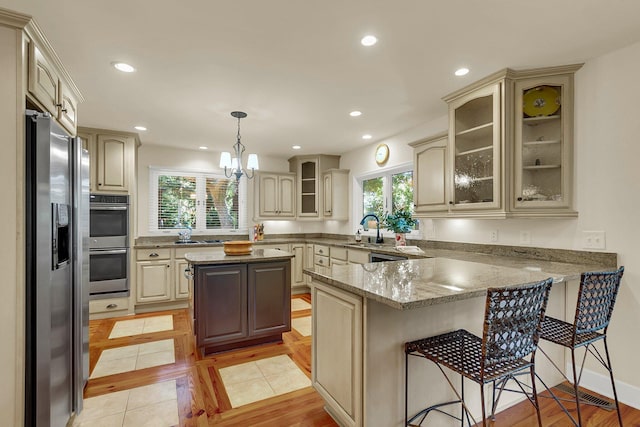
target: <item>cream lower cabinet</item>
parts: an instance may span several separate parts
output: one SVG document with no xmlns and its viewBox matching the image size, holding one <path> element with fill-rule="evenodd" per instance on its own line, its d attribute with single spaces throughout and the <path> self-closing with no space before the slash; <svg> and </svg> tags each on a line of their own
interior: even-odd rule
<svg viewBox="0 0 640 427">
<path fill-rule="evenodd" d="M 348 257 L 348 262 L 351 264 L 365 264 L 369 262 L 369 251 L 357 249 L 347 249 Z"/>
<path fill-rule="evenodd" d="M 169 260 L 162 260 L 158 261 L 137 261 L 137 273 L 136 300 L 141 303 L 150 302 L 167 301 L 171 299 L 171 265 Z"/>
<path fill-rule="evenodd" d="M 305 265 L 305 243 L 292 243 L 290 247 L 290 252 L 295 255 L 292 261 L 292 275 L 291 273 L 292 281 L 292 292 L 295 293 L 298 291 L 302 292 L 302 291 L 306 290 L 306 283 L 305 276 L 303 272 L 303 269 Z"/>
<path fill-rule="evenodd" d="M 312 285 L 312 317 L 313 321 L 312 340 L 312 385 L 325 401 L 328 412 L 343 426 L 363 426 L 363 377 L 363 326 L 362 321 L 363 305 L 362 298 L 340 290 L 314 281 Z"/>
<path fill-rule="evenodd" d="M 189 299 L 191 292 L 191 285 L 192 281 L 188 279 L 185 275 L 185 270 L 188 270 L 189 264 L 186 260 L 182 258 L 183 259 L 177 259 L 173 261 L 174 281 L 174 297 L 176 300 L 185 299 Z"/>
<path fill-rule="evenodd" d="M 314 245 L 310 243 L 305 243 L 304 247 L 305 245 L 304 252 L 305 250 L 304 259 L 304 268 L 310 269 L 313 268 L 314 264 Z M 310 276 L 306 275 L 305 276 L 305 283 L 309 284 L 312 280 Z"/>
</svg>

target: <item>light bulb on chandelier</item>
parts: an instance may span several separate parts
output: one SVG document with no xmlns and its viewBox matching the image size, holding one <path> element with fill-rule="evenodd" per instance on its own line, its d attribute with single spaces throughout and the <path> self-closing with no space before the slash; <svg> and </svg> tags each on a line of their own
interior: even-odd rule
<svg viewBox="0 0 640 427">
<path fill-rule="evenodd" d="M 246 168 L 243 168 L 243 155 L 246 147 L 241 143 L 240 128 L 240 120 L 248 116 L 245 112 L 235 111 L 231 112 L 231 116 L 238 119 L 238 123 L 237 140 L 233 147 L 234 151 L 234 155 L 233 158 L 230 152 L 222 152 L 220 159 L 220 168 L 224 168 L 225 177 L 230 178 L 235 175 L 237 181 L 244 175 L 251 180 L 254 176 L 255 170 L 259 169 L 258 157 L 257 154 L 249 154 L 247 158 Z"/>
</svg>

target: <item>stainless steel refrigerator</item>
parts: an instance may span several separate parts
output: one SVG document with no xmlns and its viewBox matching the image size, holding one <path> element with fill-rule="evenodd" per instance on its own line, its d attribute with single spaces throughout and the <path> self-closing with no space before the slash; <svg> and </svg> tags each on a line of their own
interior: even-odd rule
<svg viewBox="0 0 640 427">
<path fill-rule="evenodd" d="M 25 426 L 65 426 L 74 413 L 79 413 L 82 406 L 82 392 L 88 377 L 88 293 L 89 167 L 88 153 L 81 148 L 80 140 L 72 138 L 46 114 L 28 110 L 26 114 L 26 230 L 26 331 Z"/>
</svg>

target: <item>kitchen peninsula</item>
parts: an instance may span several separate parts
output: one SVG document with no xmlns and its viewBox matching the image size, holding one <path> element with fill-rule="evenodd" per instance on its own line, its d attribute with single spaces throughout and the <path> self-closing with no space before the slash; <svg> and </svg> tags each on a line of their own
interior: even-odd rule
<svg viewBox="0 0 640 427">
<path fill-rule="evenodd" d="M 554 281 L 547 310 L 548 314 L 565 319 L 567 294 L 577 282 L 581 272 L 604 267 L 498 257 L 486 257 L 484 263 L 437 257 L 436 258 L 325 267 L 315 266 L 304 271 L 312 278 L 313 324 L 312 383 L 326 402 L 326 410 L 343 426 L 402 426 L 404 421 L 405 359 L 403 348 L 406 342 L 461 328 L 481 336 L 486 288 L 523 284 L 553 277 Z M 420 360 L 409 360 L 409 417 L 430 404 L 453 400 L 454 396 L 436 366 Z M 469 383 L 465 399 L 474 414 L 479 414 L 479 391 L 477 385 Z M 560 378 L 539 356 L 537 369 L 550 384 L 558 383 Z M 501 397 L 498 411 L 515 403 L 519 397 L 508 393 Z M 563 351 L 551 346 L 544 349 L 554 360 L 563 362 Z M 435 413 L 433 422 L 441 426 L 454 425 L 454 420 Z M 459 379 L 453 378 L 454 384 L 459 384 Z"/>
<path fill-rule="evenodd" d="M 290 330 L 291 320 L 290 302 L 291 298 L 291 253 L 272 249 L 255 249 L 248 255 L 227 255 L 220 249 L 212 252 L 189 252 L 185 256 L 193 276 L 194 287 L 190 307 L 197 347 L 202 354 L 233 349 L 250 345 L 282 340 L 282 333 Z"/>
</svg>

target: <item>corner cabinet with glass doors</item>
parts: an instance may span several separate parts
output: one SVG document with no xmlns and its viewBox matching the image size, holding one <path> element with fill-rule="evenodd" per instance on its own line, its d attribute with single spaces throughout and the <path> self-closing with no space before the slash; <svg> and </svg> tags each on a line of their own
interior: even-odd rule
<svg viewBox="0 0 640 427">
<path fill-rule="evenodd" d="M 503 179 L 505 175 L 504 163 L 505 149 L 504 143 L 508 122 L 505 118 L 505 100 L 509 93 L 509 83 L 506 71 L 492 75 L 475 84 L 469 89 L 464 89 L 444 98 L 449 104 L 449 163 L 451 176 L 449 180 L 449 209 L 458 216 L 492 216 L 505 212 Z"/>
<path fill-rule="evenodd" d="M 514 149 L 513 192 L 510 209 L 514 216 L 531 216 L 574 217 L 578 214 L 573 209 L 573 182 L 573 88 L 574 74 L 581 65 L 551 68 L 520 73 L 515 81 L 514 92 Z"/>
<path fill-rule="evenodd" d="M 578 214 L 573 209 L 573 93 L 574 75 L 582 64 L 526 70 L 504 69 L 442 98 L 449 104 L 449 129 L 445 147 L 443 138 L 435 137 L 414 143 L 416 214 L 423 217 L 466 217 L 489 218 L 524 217 L 574 217 Z M 439 160 L 443 154 L 447 156 L 447 164 L 443 166 Z M 433 177 L 437 171 L 442 171 L 443 177 Z M 444 197 L 447 205 L 446 210 L 442 203 Z"/>
</svg>

